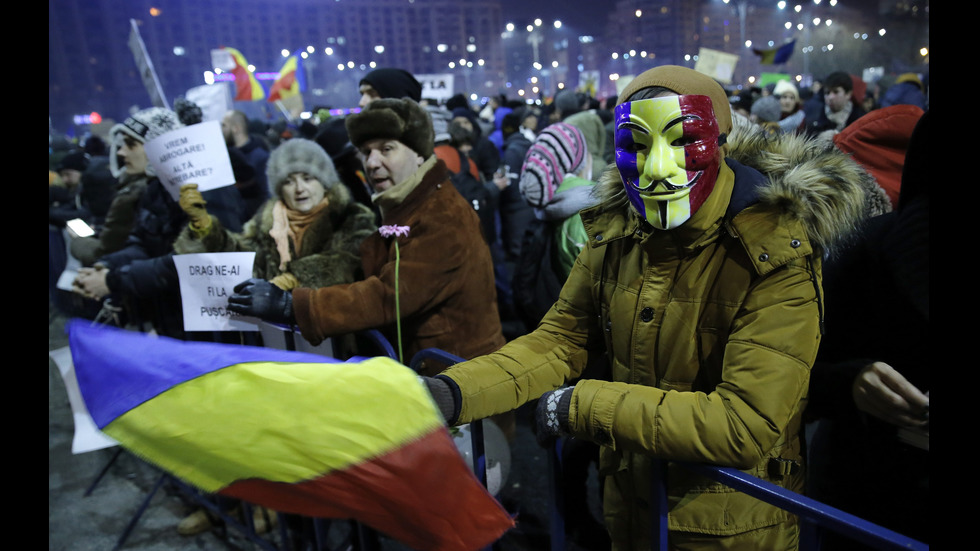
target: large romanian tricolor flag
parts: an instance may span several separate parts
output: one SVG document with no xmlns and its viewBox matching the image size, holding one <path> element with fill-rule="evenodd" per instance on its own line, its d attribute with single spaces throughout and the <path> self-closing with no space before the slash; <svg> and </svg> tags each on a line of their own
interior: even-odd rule
<svg viewBox="0 0 980 551">
<path fill-rule="evenodd" d="M 342 362 L 318 355 L 257 347 L 182 341 L 75 321 L 68 326 L 69 344 L 81 394 L 97 427 L 134 454 L 206 492 L 229 496 L 282 512 L 314 517 L 355 519 L 417 550 L 469 551 L 489 545 L 515 524 L 510 516 L 479 482 L 458 451 L 424 385 L 412 370 L 385 356 Z"/>
<path fill-rule="evenodd" d="M 269 92 L 268 101 L 273 102 L 286 99 L 300 94 L 306 90 L 306 78 L 301 55 L 303 50 L 297 50 L 287 57 L 280 71 Z"/>
<path fill-rule="evenodd" d="M 235 66 L 231 71 L 235 77 L 235 84 L 236 92 L 234 97 L 234 101 L 259 101 L 265 98 L 265 91 L 252 72 L 248 68 L 248 64 L 244 57 L 238 50 L 228 47 L 223 47 L 233 58 Z"/>
</svg>

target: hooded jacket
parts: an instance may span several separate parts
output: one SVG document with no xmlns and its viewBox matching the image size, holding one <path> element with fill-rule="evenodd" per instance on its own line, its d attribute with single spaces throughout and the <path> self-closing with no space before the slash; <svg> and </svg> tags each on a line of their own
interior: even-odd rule
<svg viewBox="0 0 980 551">
<path fill-rule="evenodd" d="M 597 189 L 601 203 L 581 213 L 589 238 L 558 300 L 535 331 L 509 343 L 496 353 L 454 366 L 443 373 L 460 396 L 459 424 L 515 408 L 579 377 L 592 358 L 606 353 L 611 365 L 611 380 L 579 380 L 572 392 L 568 425 L 571 435 L 600 443 L 600 475 L 605 476 L 604 517 L 616 551 L 650 549 L 650 455 L 667 461 L 668 523 L 673 545 L 711 535 L 720 546 L 737 540 L 753 549 L 796 549 L 799 540 L 796 520 L 790 513 L 668 463 L 675 460 L 731 466 L 794 491 L 803 491 L 801 414 L 805 406 L 809 374 L 822 335 L 821 257 L 851 232 L 873 205 L 887 205 L 887 199 L 868 174 L 831 144 L 808 141 L 792 134 L 767 139 L 758 128 L 738 125 L 728 138 L 729 152 L 714 189 L 700 209 L 683 226 L 667 231 L 654 230 L 631 209 L 616 167 L 604 171 Z"/>
<path fill-rule="evenodd" d="M 328 336 L 371 329 L 379 329 L 391 343 L 396 343 L 396 264 L 398 268 L 398 289 L 405 362 L 423 348 L 438 348 L 462 358 L 471 358 L 494 351 L 504 343 L 497 306 L 493 267 L 488 247 L 481 234 L 477 214 L 451 183 L 445 163 L 430 156 L 422 170 L 431 165 L 418 184 L 400 204 L 384 211 L 383 225 L 408 226 L 408 235 L 384 238 L 377 230 L 366 238 L 360 248 L 364 279 L 353 283 L 315 289 L 297 288 L 293 290 L 293 304 L 298 325 L 305 339 L 315 346 Z M 440 372 L 442 367 L 422 366 L 422 372 L 430 375 Z"/>
</svg>

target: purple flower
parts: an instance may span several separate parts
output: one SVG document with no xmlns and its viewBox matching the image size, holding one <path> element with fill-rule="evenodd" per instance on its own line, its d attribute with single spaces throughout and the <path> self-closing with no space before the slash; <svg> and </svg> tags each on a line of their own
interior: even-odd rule
<svg viewBox="0 0 980 551">
<path fill-rule="evenodd" d="M 379 232 L 383 237 L 402 236 L 407 236 L 410 229 L 410 226 L 386 225 L 379 227 Z"/>
</svg>

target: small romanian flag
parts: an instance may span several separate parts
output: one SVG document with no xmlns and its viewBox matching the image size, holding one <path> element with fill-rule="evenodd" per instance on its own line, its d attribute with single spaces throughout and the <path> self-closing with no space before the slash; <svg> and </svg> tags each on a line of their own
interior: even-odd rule
<svg viewBox="0 0 980 551">
<path fill-rule="evenodd" d="M 760 56 L 760 64 L 765 65 L 781 64 L 788 61 L 794 51 L 796 40 L 794 40 L 775 49 L 766 50 L 752 49 L 755 54 Z"/>
<path fill-rule="evenodd" d="M 282 512 L 312 517 L 354 519 L 420 551 L 469 551 L 490 545 L 515 523 L 478 480 L 458 451 L 430 395 L 414 371 L 385 356 L 344 362 L 318 355 L 248 346 L 182 341 L 75 321 L 68 326 L 70 347 L 81 394 L 97 427 L 136 455 L 204 491 L 234 498 Z"/>
<path fill-rule="evenodd" d="M 269 92 L 268 101 L 273 102 L 296 96 L 307 90 L 305 72 L 302 62 L 301 51 L 297 50 L 290 55 L 285 61 L 280 71 Z"/>
<path fill-rule="evenodd" d="M 235 67 L 232 70 L 235 80 L 236 94 L 235 92 L 234 101 L 259 101 L 265 98 L 265 93 L 263 88 L 254 75 L 248 68 L 248 64 L 244 57 L 238 50 L 228 47 L 222 48 L 227 51 L 232 57 L 235 63 Z"/>
</svg>

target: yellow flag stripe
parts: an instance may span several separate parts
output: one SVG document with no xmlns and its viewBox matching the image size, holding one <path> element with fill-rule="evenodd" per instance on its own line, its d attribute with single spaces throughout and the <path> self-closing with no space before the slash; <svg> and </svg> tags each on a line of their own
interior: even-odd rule
<svg viewBox="0 0 980 551">
<path fill-rule="evenodd" d="M 221 369 L 176 386 L 119 417 L 105 428 L 105 432 L 136 454 L 204 490 L 213 493 L 237 480 L 255 478 L 280 482 L 295 483 L 354 465 L 405 445 L 442 425 L 441 418 L 424 385 L 413 371 L 390 358 L 378 357 L 355 363 L 296 363 L 262 362 L 240 364 Z"/>
</svg>

